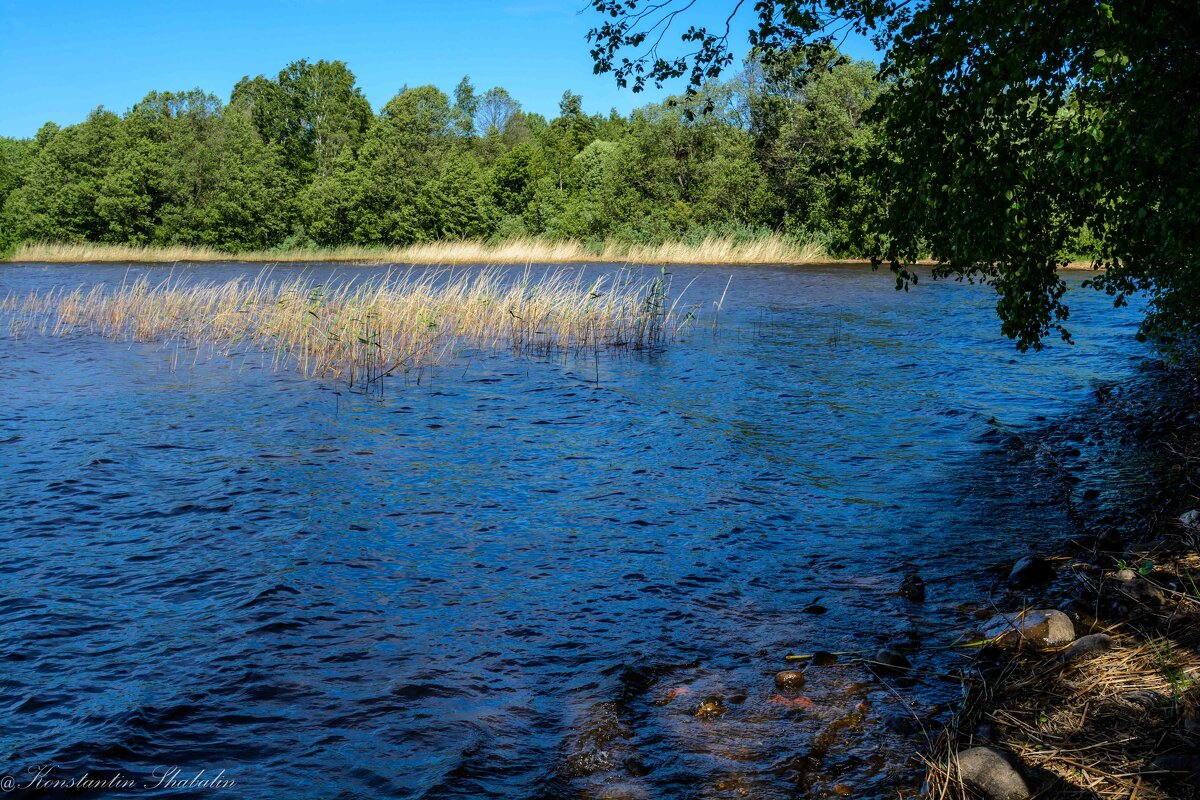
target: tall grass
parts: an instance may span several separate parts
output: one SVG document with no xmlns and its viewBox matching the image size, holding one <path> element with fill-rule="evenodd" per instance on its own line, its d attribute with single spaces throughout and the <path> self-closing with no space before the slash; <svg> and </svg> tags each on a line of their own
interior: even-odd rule
<svg viewBox="0 0 1200 800">
<path fill-rule="evenodd" d="M 443 241 L 400 247 L 369 247 L 351 246 L 232 252 L 197 246 L 138 246 L 85 243 L 28 243 L 18 246 L 10 260 L 16 262 L 75 263 L 102 262 L 208 262 L 231 261 L 270 262 L 340 262 L 386 264 L 467 264 L 588 263 L 697 264 L 797 264 L 816 263 L 829 260 L 819 245 L 797 244 L 776 235 L 741 242 L 729 237 L 710 236 L 697 243 L 669 242 L 657 245 L 636 245 L 611 242 L 598 249 L 573 240 L 553 241 L 526 237 L 493 243 L 478 241 Z"/>
<path fill-rule="evenodd" d="M 276 281 L 268 268 L 252 278 L 241 277 L 223 282 L 185 282 L 174 276 L 155 284 L 145 277 L 116 287 L 102 285 L 71 290 L 58 288 L 0 299 L 0 311 L 12 336 L 94 334 L 118 340 L 171 343 L 200 352 L 208 348 L 229 353 L 259 350 L 275 368 L 293 369 L 310 376 L 340 378 L 359 388 L 418 367 L 440 364 L 465 350 L 543 353 L 655 348 L 671 341 L 692 319 L 692 311 L 677 310 L 665 270 L 650 280 L 629 269 L 589 279 L 581 269 L 561 269 L 536 277 L 529 268 L 517 273 L 494 268 L 466 271 L 447 269 L 411 269 L 372 280 L 323 284 L 306 277 Z"/>
</svg>

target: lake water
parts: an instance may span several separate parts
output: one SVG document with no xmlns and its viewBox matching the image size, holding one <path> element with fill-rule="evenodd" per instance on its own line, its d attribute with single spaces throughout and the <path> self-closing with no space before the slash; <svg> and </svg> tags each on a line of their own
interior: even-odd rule
<svg viewBox="0 0 1200 800">
<path fill-rule="evenodd" d="M 895 692 L 854 663 L 811 668 L 801 697 L 777 691 L 772 679 L 787 653 L 923 643 L 913 661 L 936 672 L 957 662 L 932 650 L 973 618 L 962 603 L 985 602 L 991 577 L 981 571 L 1072 533 L 1063 496 L 1095 485 L 1110 499 L 1137 476 L 1133 460 L 1100 453 L 1073 488 L 1002 466 L 997 438 L 1026 435 L 1089 404 L 1096 381 L 1128 378 L 1147 353 L 1134 339 L 1138 314 L 1086 290 L 1068 292 L 1075 343 L 1021 356 L 1000 334 L 988 288 L 932 281 L 898 294 L 890 277 L 859 266 L 675 268 L 675 284 L 701 312 L 689 336 L 656 354 L 572 358 L 489 355 L 390 382 L 382 399 L 263 368 L 250 356 L 172 365 L 173 351 L 88 337 L 0 340 L 0 771 L 22 780 L 32 766 L 51 765 L 59 777 L 118 773 L 155 784 L 154 771 L 179 767 L 178 781 L 224 773 L 236 788 L 136 787 L 95 792 L 100 797 L 377 798 L 727 797 L 884 796 L 921 776 L 905 759 L 914 742 L 885 731 L 880 720 L 908 704 L 926 721 L 959 687 L 932 677 Z M 113 281 L 147 267 L 0 265 L 0 293 Z M 894 594 L 904 571 L 915 566 L 929 582 L 929 601 L 916 605 Z M 256 266 L 175 267 L 180 276 L 216 280 Z M 366 268 L 310 266 L 318 279 L 373 272 Z M 701 720 L 692 713 L 706 698 L 720 697 L 725 714 Z M 719 320 L 711 310 L 733 275 Z"/>
</svg>

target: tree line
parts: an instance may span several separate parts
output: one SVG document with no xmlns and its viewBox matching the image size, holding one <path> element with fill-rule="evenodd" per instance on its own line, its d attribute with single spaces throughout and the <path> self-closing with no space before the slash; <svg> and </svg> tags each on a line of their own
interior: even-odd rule
<svg viewBox="0 0 1200 800">
<path fill-rule="evenodd" d="M 699 239 L 709 235 L 749 238 L 775 233 L 822 244 L 832 251 L 850 252 L 870 194 L 860 184 L 855 167 L 880 137 L 866 114 L 882 92 L 874 63 L 849 61 L 829 50 L 822 70 L 798 61 L 748 62 L 739 74 L 683 97 L 641 107 L 627 115 L 586 113 L 581 96 L 565 91 L 554 119 L 527 111 L 501 86 L 480 91 L 465 77 L 450 96 L 433 86 L 404 87 L 376 113 L 358 87 L 353 73 L 343 61 L 295 61 L 274 76 L 245 77 L 234 86 L 228 103 L 205 91 L 152 92 L 122 115 L 99 107 L 81 123 L 64 127 L 47 122 L 32 139 L 0 138 L 0 251 L 29 240 L 149 245 L 202 245 L 228 250 L 348 245 L 402 245 L 437 240 L 534 237 L 639 243 Z"/>
</svg>

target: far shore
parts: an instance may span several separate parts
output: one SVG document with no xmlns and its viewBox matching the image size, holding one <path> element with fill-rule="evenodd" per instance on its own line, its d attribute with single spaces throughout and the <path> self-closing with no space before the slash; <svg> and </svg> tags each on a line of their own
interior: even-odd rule
<svg viewBox="0 0 1200 800">
<path fill-rule="evenodd" d="M 520 239 L 497 243 L 474 241 L 442 241 L 399 247 L 373 247 L 351 246 L 232 252 L 197 246 L 135 246 L 88 243 L 30 243 L 19 246 L 7 261 L 43 263 L 131 263 L 224 262 L 278 263 L 285 262 L 321 262 L 363 264 L 516 264 L 539 263 L 752 264 L 813 264 L 838 262 L 816 245 L 794 243 L 777 236 L 744 242 L 710 237 L 696 244 L 669 242 L 657 245 L 606 244 L 602 249 L 590 248 L 579 242 Z"/>
<path fill-rule="evenodd" d="M 696 244 L 669 242 L 657 245 L 637 245 L 609 243 L 599 250 L 575 241 L 553 241 L 520 239 L 497 243 L 477 241 L 443 241 L 399 247 L 348 246 L 229 252 L 202 246 L 145 246 L 90 243 L 29 243 L 18 246 L 14 253 L 0 263 L 52 263 L 56 264 L 119 263 L 336 263 L 358 265 L 412 264 L 417 265 L 518 264 L 602 264 L 755 265 L 817 266 L 838 265 L 869 265 L 869 259 L 831 257 L 819 245 L 790 242 L 779 236 L 743 242 L 711 237 Z M 1092 261 L 1071 261 L 1062 267 L 1068 270 L 1092 270 Z M 935 265 L 932 260 L 921 260 L 916 265 L 927 267 Z"/>
</svg>

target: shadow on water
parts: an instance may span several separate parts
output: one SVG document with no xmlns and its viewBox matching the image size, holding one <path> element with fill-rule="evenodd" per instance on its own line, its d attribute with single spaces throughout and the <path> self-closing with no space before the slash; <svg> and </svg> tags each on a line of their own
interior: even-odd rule
<svg viewBox="0 0 1200 800">
<path fill-rule="evenodd" d="M 657 354 L 617 359 L 487 357 L 389 386 L 382 400 L 272 372 L 249 356 L 174 370 L 165 351 L 86 338 L 0 340 L 0 558 L 0 625 L 4 626 L 0 759 L 10 775 L 49 762 L 64 773 L 225 770 L 238 783 L 228 796 L 561 797 L 883 797 L 914 780 L 912 718 L 930 726 L 961 690 L 950 674 L 963 656 L 941 649 L 986 607 L 994 566 L 1072 533 L 1071 507 L 1095 484 L 1104 503 L 1119 485 L 1135 490 L 1141 467 L 1127 447 L 1079 442 L 1077 456 L 1039 438 L 1052 421 L 1090 407 L 1097 381 L 1129 378 L 1146 354 L 1133 339 L 1136 311 L 1111 312 L 1102 296 L 1073 292 L 1076 345 L 1022 358 L 995 335 L 994 298 L 980 287 L 935 283 L 898 295 L 887 278 L 859 268 L 737 268 L 716 329 L 702 322 L 688 340 Z M 787 652 L 873 651 L 887 644 L 910 653 L 923 676 L 911 687 L 874 679 L 853 656 L 807 670 L 803 688 L 774 686 Z M 0 267 L 0 293 L 86 280 L 120 281 L 122 268 Z M 728 271 L 677 269 L 692 301 L 707 309 L 726 291 Z M 916 568 L 930 586 L 925 604 L 898 596 L 901 577 Z M 222 277 L 230 267 L 194 267 L 197 278 Z"/>
</svg>

